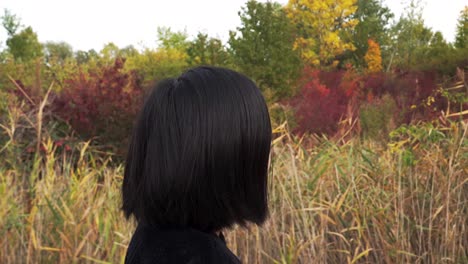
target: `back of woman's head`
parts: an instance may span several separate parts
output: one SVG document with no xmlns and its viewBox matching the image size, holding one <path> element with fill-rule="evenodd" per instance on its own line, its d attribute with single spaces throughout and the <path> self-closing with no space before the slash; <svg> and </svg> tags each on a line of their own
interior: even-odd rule
<svg viewBox="0 0 468 264">
<path fill-rule="evenodd" d="M 271 137 L 271 127 L 267 106 L 257 86 L 249 79 L 243 75 L 228 69 L 212 67 L 197 67 L 186 72 L 178 78 L 165 80 L 159 83 L 148 96 L 136 124 L 127 157 L 123 186 L 123 209 L 127 217 L 134 216 L 138 222 L 159 227 L 189 227 L 207 231 L 215 231 L 236 223 L 243 225 L 247 222 L 261 224 L 267 216 L 267 171 Z"/>
</svg>

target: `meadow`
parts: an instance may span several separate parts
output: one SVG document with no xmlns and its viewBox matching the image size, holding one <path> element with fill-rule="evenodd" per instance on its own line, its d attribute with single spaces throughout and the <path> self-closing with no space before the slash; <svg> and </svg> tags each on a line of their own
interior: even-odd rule
<svg viewBox="0 0 468 264">
<path fill-rule="evenodd" d="M 263 227 L 250 226 L 247 230 L 236 227 L 224 231 L 230 248 L 246 263 L 467 263 L 468 243 L 468 123 L 445 120 L 445 125 L 426 123 L 401 127 L 392 132 L 392 140 L 386 145 L 374 140 L 348 139 L 329 139 L 317 136 L 298 137 L 290 134 L 287 122 L 277 126 L 274 131 L 276 138 L 272 143 L 269 189 L 270 193 L 270 217 Z M 43 147 L 25 159 L 12 136 L 2 148 L 3 158 L 0 173 L 0 233 L 0 259 L 2 263 L 122 263 L 135 225 L 133 221 L 125 221 L 120 209 L 121 203 L 120 191 L 123 171 L 122 165 L 93 147 L 89 142 L 77 142 L 73 148 L 64 148 L 51 140 L 49 132 L 41 127 L 41 104 L 36 112 L 25 114 L 19 109 L 10 108 L 9 122 L 1 125 L 11 136 L 15 133 L 36 133 Z"/>
</svg>

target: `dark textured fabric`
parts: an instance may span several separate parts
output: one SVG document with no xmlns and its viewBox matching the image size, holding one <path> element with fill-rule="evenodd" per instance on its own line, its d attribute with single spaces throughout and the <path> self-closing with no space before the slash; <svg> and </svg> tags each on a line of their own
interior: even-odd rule
<svg viewBox="0 0 468 264">
<path fill-rule="evenodd" d="M 241 263 L 239 259 L 228 249 L 222 238 L 212 234 L 206 233 L 192 229 L 161 229 L 139 225 L 135 232 L 128 247 L 125 264 L 220 264 L 234 264 Z"/>
</svg>

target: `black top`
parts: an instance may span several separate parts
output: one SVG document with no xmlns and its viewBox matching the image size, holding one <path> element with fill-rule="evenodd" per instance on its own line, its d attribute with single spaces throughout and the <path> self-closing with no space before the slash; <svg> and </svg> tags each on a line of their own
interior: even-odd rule
<svg viewBox="0 0 468 264">
<path fill-rule="evenodd" d="M 152 227 L 139 225 L 136 230 L 130 242 L 125 260 L 125 264 L 216 264 L 237 264 L 242 263 L 227 247 L 223 237 L 219 237 L 214 234 L 206 233 L 192 229 L 160 229 Z"/>
</svg>

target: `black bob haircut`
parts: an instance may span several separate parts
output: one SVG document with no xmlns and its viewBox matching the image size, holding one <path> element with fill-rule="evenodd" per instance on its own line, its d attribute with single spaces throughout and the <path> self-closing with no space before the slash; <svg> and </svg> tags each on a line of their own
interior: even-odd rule
<svg viewBox="0 0 468 264">
<path fill-rule="evenodd" d="M 191 69 L 184 73 L 179 78 L 165 80 L 156 85 L 147 98 L 136 124 L 129 148 L 126 162 L 122 189 L 123 197 L 123 210 L 127 218 L 133 215 L 139 223 L 159 227 L 189 227 L 208 232 L 217 231 L 235 224 L 245 225 L 247 221 L 261 225 L 268 215 L 267 196 L 267 180 L 269 156 L 272 132 L 268 110 L 264 98 L 255 84 L 246 76 L 228 69 L 204 66 Z"/>
</svg>

